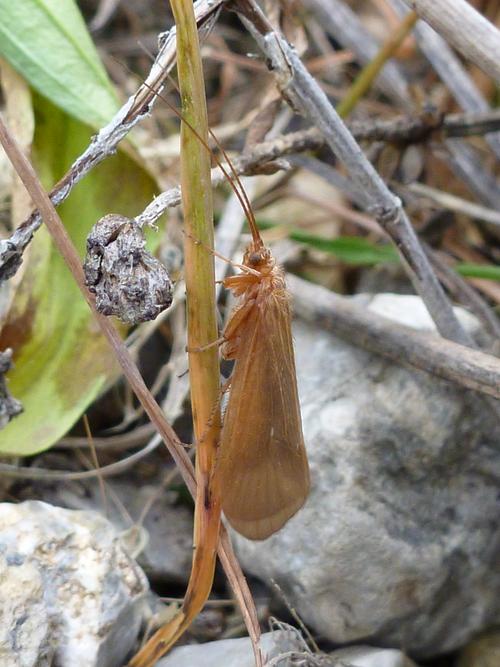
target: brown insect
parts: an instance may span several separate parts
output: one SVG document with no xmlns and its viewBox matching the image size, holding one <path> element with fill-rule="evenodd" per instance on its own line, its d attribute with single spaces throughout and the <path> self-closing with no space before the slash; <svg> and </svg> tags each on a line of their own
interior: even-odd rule
<svg viewBox="0 0 500 667">
<path fill-rule="evenodd" d="M 286 289 L 284 273 L 262 241 L 247 196 L 243 194 L 246 214 L 253 238 L 244 255 L 242 273 L 226 278 L 222 283 L 241 300 L 232 313 L 224 331 L 222 353 L 225 358 L 236 360 L 230 383 L 230 395 L 225 413 L 215 473 L 220 483 L 223 512 L 232 527 L 249 539 L 262 540 L 279 530 L 303 505 L 309 492 L 309 470 L 302 430 L 291 327 L 290 297 Z"/>
<path fill-rule="evenodd" d="M 309 469 L 302 430 L 291 327 L 290 299 L 286 287 L 284 273 L 262 241 L 249 200 L 229 157 L 213 132 L 208 131 L 229 164 L 229 172 L 194 128 L 167 99 L 158 95 L 189 128 L 211 154 L 237 196 L 245 213 L 252 235 L 252 240 L 245 253 L 240 274 L 226 278 L 222 283 L 240 299 L 224 329 L 222 353 L 225 358 L 235 360 L 235 365 L 230 380 L 230 395 L 224 415 L 222 433 L 214 475 L 220 484 L 222 508 L 227 519 L 234 529 L 249 539 L 263 540 L 279 530 L 303 505 L 308 495 L 310 486 Z"/>
</svg>

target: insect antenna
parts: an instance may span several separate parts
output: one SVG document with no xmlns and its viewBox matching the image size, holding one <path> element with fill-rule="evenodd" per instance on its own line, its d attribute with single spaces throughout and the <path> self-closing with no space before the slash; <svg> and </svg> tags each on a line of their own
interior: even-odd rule
<svg viewBox="0 0 500 667">
<path fill-rule="evenodd" d="M 197 132 L 187 123 L 189 127 L 193 130 L 205 147 L 211 154 L 216 163 L 222 171 L 230 183 L 233 190 L 238 197 L 246 216 L 252 235 L 254 242 L 258 243 L 262 243 L 259 230 L 258 230 L 253 210 L 244 187 L 236 171 L 232 162 L 223 146 L 209 126 L 208 132 L 221 152 L 227 163 L 231 172 L 232 178 L 228 173 L 211 149 L 199 136 Z M 177 84 L 171 75 L 167 71 L 166 77 L 176 91 L 180 94 Z M 174 106 L 169 104 L 170 107 L 182 121 L 186 122 L 179 111 Z M 240 197 L 236 189 L 236 183 L 238 187 Z"/>
<path fill-rule="evenodd" d="M 183 114 L 161 93 L 157 91 L 146 82 L 142 82 L 151 92 L 165 103 L 168 107 L 180 120 L 186 124 L 201 143 L 211 155 L 215 162 L 226 178 L 239 201 L 248 223 L 254 243 L 260 246 L 264 245 L 263 244 L 256 222 L 252 208 L 246 192 L 236 171 L 226 151 L 212 130 L 209 127 L 209 133 L 225 159 L 229 168 L 229 172 L 220 160 L 214 153 L 208 144 L 200 135 L 188 120 L 184 118 Z M 179 90 L 175 81 L 170 74 L 166 73 L 166 77 L 178 93 Z"/>
</svg>

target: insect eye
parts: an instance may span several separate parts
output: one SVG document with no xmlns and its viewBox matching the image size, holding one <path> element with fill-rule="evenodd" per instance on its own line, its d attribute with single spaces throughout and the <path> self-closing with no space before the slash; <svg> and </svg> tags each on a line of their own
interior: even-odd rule
<svg viewBox="0 0 500 667">
<path fill-rule="evenodd" d="M 252 253 L 249 257 L 249 263 L 254 266 L 258 265 L 261 262 L 262 258 L 260 253 Z"/>
</svg>

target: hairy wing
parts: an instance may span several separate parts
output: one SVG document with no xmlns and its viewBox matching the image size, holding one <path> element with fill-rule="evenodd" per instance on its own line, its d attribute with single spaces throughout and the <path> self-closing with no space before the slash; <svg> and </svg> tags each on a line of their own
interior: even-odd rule
<svg viewBox="0 0 500 667">
<path fill-rule="evenodd" d="M 291 330 L 291 318 L 287 295 L 284 290 L 274 290 L 249 313 L 246 326 L 241 329 L 239 351 L 231 381 L 231 391 L 225 415 L 216 472 L 220 476 L 223 510 L 230 523 L 238 532 L 251 539 L 264 539 L 281 528 L 287 520 L 297 512 L 304 503 L 309 491 L 309 472 L 302 431 Z"/>
</svg>

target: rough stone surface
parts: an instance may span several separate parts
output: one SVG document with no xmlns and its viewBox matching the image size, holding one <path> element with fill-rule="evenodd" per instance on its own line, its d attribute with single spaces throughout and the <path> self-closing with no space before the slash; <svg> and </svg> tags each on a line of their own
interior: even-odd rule
<svg viewBox="0 0 500 667">
<path fill-rule="evenodd" d="M 348 344 L 305 323 L 297 322 L 294 332 L 305 438 L 311 463 L 312 492 L 304 508 L 280 532 L 261 544 L 236 537 L 236 546 L 243 568 L 266 581 L 274 577 L 302 618 L 319 633 L 337 643 L 362 640 L 388 647 L 401 647 L 417 656 L 430 656 L 462 646 L 476 633 L 500 620 L 499 516 L 500 454 L 488 408 L 455 386 L 420 371 L 411 371 Z M 417 296 L 380 295 L 370 305 L 380 313 L 416 328 L 430 328 L 430 319 Z M 470 331 L 479 326 L 472 316 L 460 310 L 460 318 Z"/>
<path fill-rule="evenodd" d="M 23 667 L 55 664 L 59 667 L 115 667 L 122 664 L 128 652 L 133 648 L 139 629 L 147 583 L 141 570 L 122 548 L 111 525 L 96 513 L 71 511 L 36 501 L 29 501 L 17 505 L 5 503 L 0 504 L 0 550 L 4 569 L 0 578 L 0 617 L 10 624 L 1 624 L 1 664 Z"/>
<path fill-rule="evenodd" d="M 250 639 L 246 637 L 235 639 L 221 640 L 202 644 L 186 645 L 175 649 L 167 656 L 157 663 L 155 667 L 254 667 L 255 661 Z M 299 641 L 296 634 L 283 631 L 264 633 L 261 639 L 261 651 L 270 659 L 288 651 L 302 650 L 303 642 Z"/>
<path fill-rule="evenodd" d="M 12 667 L 50 667 L 54 653 L 50 635 L 51 627 L 49 616 L 43 597 L 43 585 L 41 576 L 37 568 L 31 563 L 22 560 L 18 553 L 0 554 L 0 665 Z"/>
<path fill-rule="evenodd" d="M 103 506 L 103 498 L 98 480 L 48 484 L 46 483 L 32 485 L 25 490 L 27 494 L 53 504 L 75 510 L 96 511 L 106 516 L 116 529 L 130 554 L 134 557 L 150 579 L 156 582 L 162 581 L 175 582 L 183 584 L 188 580 L 191 567 L 193 521 L 191 509 L 178 503 L 176 493 L 161 489 L 161 479 L 145 482 L 129 473 L 126 478 L 116 479 L 112 478 L 106 479 L 106 507 Z M 141 518 L 144 508 L 153 501 L 150 508 L 141 524 L 141 530 L 136 530 L 137 523 Z"/>
</svg>

